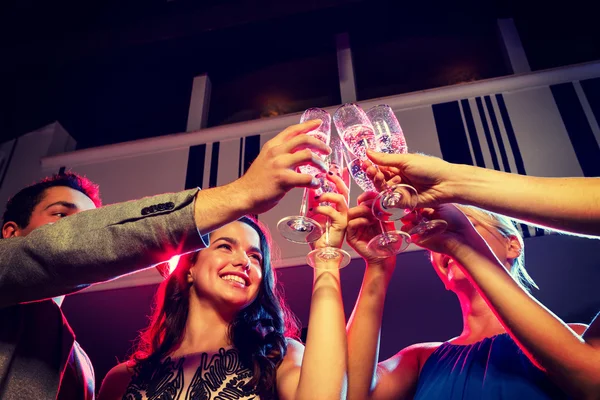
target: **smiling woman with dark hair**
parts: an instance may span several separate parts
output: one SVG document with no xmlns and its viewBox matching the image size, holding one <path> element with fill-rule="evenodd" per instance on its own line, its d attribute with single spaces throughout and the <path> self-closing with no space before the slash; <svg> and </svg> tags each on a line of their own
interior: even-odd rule
<svg viewBox="0 0 600 400">
<path fill-rule="evenodd" d="M 272 266 L 270 241 L 267 229 L 253 218 L 247 216 L 211 232 L 209 246 L 205 249 L 183 256 L 174 271 L 160 286 L 155 299 L 155 306 L 150 325 L 140 336 L 135 352 L 129 361 L 116 366 L 106 375 L 98 399 L 177 399 L 200 398 L 255 399 L 338 399 L 344 396 L 347 352 L 344 317 L 337 261 L 319 260 L 315 275 L 306 348 L 297 341 L 298 328 L 279 291 Z M 321 196 L 320 201 L 334 203 L 336 209 L 329 206 L 317 207 L 314 212 L 331 217 L 330 244 L 340 247 L 345 233 L 347 204 L 343 195 L 329 193 Z M 325 246 L 321 239 L 316 246 Z M 343 184 L 339 178 L 335 177 L 336 183 Z"/>
</svg>

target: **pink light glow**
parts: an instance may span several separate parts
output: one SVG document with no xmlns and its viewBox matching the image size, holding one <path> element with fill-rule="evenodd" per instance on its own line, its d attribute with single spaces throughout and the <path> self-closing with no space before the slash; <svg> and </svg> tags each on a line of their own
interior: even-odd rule
<svg viewBox="0 0 600 400">
<path fill-rule="evenodd" d="M 176 255 L 172 257 L 171 257 L 169 261 L 168 262 L 169 270 L 169 274 L 171 274 L 176 268 L 178 264 L 180 257 L 180 255 Z"/>
</svg>

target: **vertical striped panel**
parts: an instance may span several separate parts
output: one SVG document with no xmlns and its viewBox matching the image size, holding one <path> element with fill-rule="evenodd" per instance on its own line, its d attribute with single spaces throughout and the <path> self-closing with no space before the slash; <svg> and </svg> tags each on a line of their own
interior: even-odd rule
<svg viewBox="0 0 600 400">
<path fill-rule="evenodd" d="M 523 159 L 520 151 L 515 133 L 506 106 L 503 95 L 501 94 L 496 94 L 496 99 L 504 126 L 515 162 L 517 171 L 519 174 L 526 175 Z"/>
<path fill-rule="evenodd" d="M 432 105 L 435 122 L 438 134 L 438 138 L 443 157 L 446 160 L 453 163 L 473 165 L 473 161 L 461 115 L 458 101 L 444 103 Z"/>
<path fill-rule="evenodd" d="M 258 155 L 260 151 L 261 146 L 260 141 L 261 140 L 260 135 L 254 135 L 245 138 L 244 153 L 243 166 L 244 164 L 244 174 Z"/>
<path fill-rule="evenodd" d="M 507 154 L 501 135 L 500 130 L 498 123 L 493 106 L 491 101 L 490 96 L 485 96 L 485 102 L 487 110 L 490 120 L 496 141 L 497 146 L 499 150 L 503 166 L 503 171 L 507 172 L 511 172 Z"/>
<path fill-rule="evenodd" d="M 511 172 L 517 171 L 514 155 L 512 153 L 512 149 L 509 144 L 508 136 L 506 130 L 497 101 L 495 96 L 490 96 L 492 106 L 494 114 L 495 115 L 500 133 L 500 137 L 506 152 L 507 156 L 508 163 Z"/>
<path fill-rule="evenodd" d="M 244 137 L 239 138 L 239 145 L 238 164 L 238 177 L 242 176 L 244 171 L 243 168 L 243 161 L 244 141 Z"/>
<path fill-rule="evenodd" d="M 479 167 L 485 167 L 485 162 L 483 156 L 479 139 L 475 125 L 469 102 L 466 98 L 461 101 L 461 106 L 467 130 L 469 136 L 472 149 L 476 164 Z"/>
<path fill-rule="evenodd" d="M 588 79 L 580 82 L 586 97 L 590 105 L 592 111 L 596 119 L 596 121 L 600 122 L 600 78 L 596 78 L 592 79 Z"/>
<path fill-rule="evenodd" d="M 210 175 L 211 169 L 212 149 L 213 143 L 207 143 L 206 146 L 206 154 L 204 162 L 204 170 L 203 177 L 204 187 L 209 188 Z"/>
<path fill-rule="evenodd" d="M 465 99 L 460 101 L 461 110 L 464 117 L 463 121 L 465 129 L 469 133 L 471 152 L 476 161 L 478 166 L 492 168 L 509 173 L 516 169 L 519 173 L 525 174 L 525 169 L 522 162 L 522 158 L 515 135 L 513 125 L 510 119 L 503 97 L 499 94 L 494 97 L 487 96 L 483 98 L 476 98 L 472 101 Z M 543 230 L 538 230 L 525 224 L 515 223 L 524 238 L 543 235 Z M 499 150 L 502 163 L 500 163 L 495 149 Z M 473 117 L 478 115 L 479 118 Z"/>
<path fill-rule="evenodd" d="M 484 163 L 483 167 L 493 168 L 493 161 L 485 134 L 483 122 L 485 121 L 485 118 L 482 119 L 480 115 L 477 102 L 477 98 L 468 99 L 468 104 L 470 109 L 473 116 L 473 120 L 478 140 L 480 144 L 480 148 L 482 156 Z"/>
<path fill-rule="evenodd" d="M 600 145 L 600 78 L 593 79 L 590 79 L 579 82 L 575 82 L 574 85 L 587 117 L 596 138 L 596 140 Z"/>
<path fill-rule="evenodd" d="M 232 140 L 228 140 L 220 142 L 219 155 L 219 162 L 217 174 L 217 186 L 228 184 L 236 180 L 239 176 L 239 164 L 240 142 L 237 138 Z"/>
<path fill-rule="evenodd" d="M 461 101 L 458 102 L 460 112 L 461 114 L 461 118 L 463 125 L 465 127 L 467 134 L 468 132 L 467 125 L 467 123 Z M 465 137 L 466 137 L 470 152 L 471 156 L 471 159 L 475 160 L 475 155 L 473 149 L 473 144 L 470 139 L 470 135 L 468 134 Z"/>
<path fill-rule="evenodd" d="M 202 145 L 191 146 L 188 153 L 188 159 L 185 184 L 185 189 L 189 189 L 197 187 L 203 187 L 204 166 L 205 162 L 206 148 L 206 144 L 200 144 Z"/>
<path fill-rule="evenodd" d="M 209 184 L 209 188 L 217 187 L 217 180 L 219 165 L 219 158 L 220 142 L 213 142 L 212 145 L 210 167 Z"/>
<path fill-rule="evenodd" d="M 595 177 L 600 176 L 600 148 L 596 140 L 576 92 L 572 83 L 565 83 L 550 86 L 550 88 L 567 131 L 578 160 L 585 177 Z"/>
<path fill-rule="evenodd" d="M 500 168 L 495 148 L 490 131 L 486 115 L 481 98 L 479 97 L 475 99 L 476 101 L 477 109 L 480 117 L 481 123 L 484 133 L 485 138 L 488 146 L 489 153 L 491 157 L 493 170 L 500 170 Z"/>
</svg>

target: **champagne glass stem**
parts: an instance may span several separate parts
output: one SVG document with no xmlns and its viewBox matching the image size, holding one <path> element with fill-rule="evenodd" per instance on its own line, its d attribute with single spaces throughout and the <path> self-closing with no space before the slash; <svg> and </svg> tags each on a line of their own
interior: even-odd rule
<svg viewBox="0 0 600 400">
<path fill-rule="evenodd" d="M 329 231 L 331 223 L 330 219 L 328 216 L 326 220 L 325 235 L 325 245 L 326 247 L 330 247 L 329 235 Z"/>
<path fill-rule="evenodd" d="M 305 217 L 306 217 L 307 213 L 308 199 L 308 189 L 306 188 L 305 187 L 304 191 L 301 204 L 300 212 L 300 216 Z"/>
<path fill-rule="evenodd" d="M 389 235 L 388 237 L 387 231 L 384 226 L 383 221 L 379 220 L 379 222 L 382 233 L 383 238 L 386 244 L 390 243 L 390 242 Z"/>
</svg>

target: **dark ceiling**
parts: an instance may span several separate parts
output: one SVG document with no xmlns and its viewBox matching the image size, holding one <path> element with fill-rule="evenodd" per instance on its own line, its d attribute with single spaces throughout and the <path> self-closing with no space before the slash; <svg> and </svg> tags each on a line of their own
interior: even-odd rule
<svg viewBox="0 0 600 400">
<path fill-rule="evenodd" d="M 236 85 L 236 77 L 271 64 L 292 64 L 295 59 L 312 58 L 297 64 L 325 70 L 333 65 L 320 55 L 332 51 L 334 33 L 350 32 L 351 36 L 382 42 L 388 37 L 407 38 L 404 43 L 418 50 L 425 36 L 461 35 L 468 25 L 493 23 L 498 17 L 514 17 L 535 70 L 556 64 L 555 52 L 567 53 L 565 64 L 600 58 L 597 41 L 589 40 L 597 33 L 588 4 L 570 1 L 568 10 L 551 7 L 541 2 L 485 1 L 452 2 L 436 0 L 421 2 L 347 0 L 279 1 L 255 0 L 204 1 L 170 0 L 117 0 L 74 1 L 17 0 L 0 4 L 0 40 L 2 59 L 0 67 L 0 140 L 5 141 L 58 119 L 76 139 L 81 148 L 177 132 L 184 130 L 192 76 L 207 72 L 219 84 Z M 301 91 L 303 83 L 299 78 L 297 85 L 290 84 L 288 91 Z M 322 95 L 322 101 L 336 103 L 336 96 Z M 226 117 L 218 117 L 215 124 L 228 122 Z M 560 40 L 545 41 L 548 35 L 557 36 Z M 572 46 L 573 40 L 581 39 L 581 46 Z M 231 102 L 233 98 L 224 96 L 222 101 Z M 155 98 L 172 99 L 161 103 Z M 150 114 L 155 116 L 153 122 L 146 118 Z"/>
</svg>

